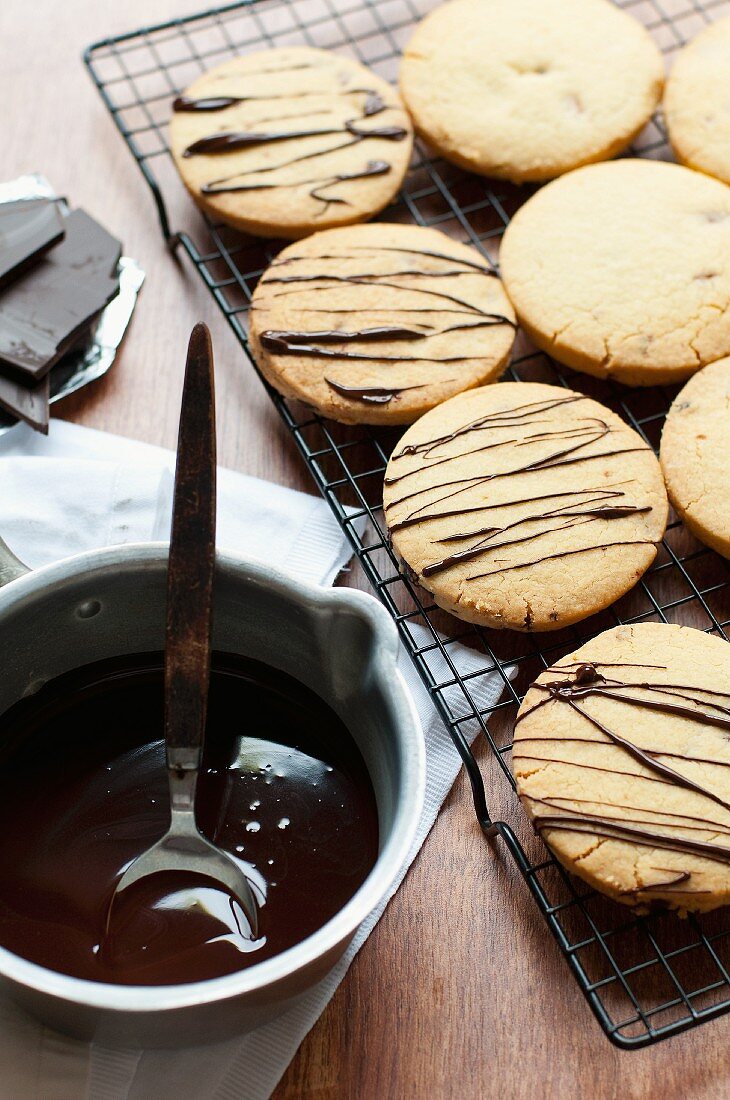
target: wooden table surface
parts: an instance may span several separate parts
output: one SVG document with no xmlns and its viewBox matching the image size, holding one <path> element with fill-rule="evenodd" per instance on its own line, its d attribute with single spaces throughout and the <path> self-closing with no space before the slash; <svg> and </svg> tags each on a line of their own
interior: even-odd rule
<svg viewBox="0 0 730 1100">
<path fill-rule="evenodd" d="M 620 1052 L 604 1038 L 513 866 L 500 848 L 489 849 L 475 824 L 467 783 L 460 777 L 419 857 L 322 1017 L 305 1040 L 275 1094 L 277 1100 L 349 1098 L 372 1100 L 406 1097 L 454 1098 L 499 1097 L 508 1100 L 578 1097 L 596 1099 L 654 1097 L 701 1100 L 730 1096 L 730 1016 L 639 1052 Z M 189 265 L 174 263 L 163 244 L 150 195 L 81 64 L 81 49 L 95 39 L 192 11 L 189 0 L 130 0 L 114 5 L 91 0 L 2 0 L 0 7 L 0 178 L 41 170 L 74 204 L 83 205 L 124 241 L 125 251 L 139 260 L 148 275 L 123 350 L 109 376 L 57 407 L 56 414 L 93 427 L 168 446 L 174 446 L 186 340 L 193 322 L 206 320 L 214 336 L 218 372 L 219 458 L 227 466 L 311 492 L 311 479 L 224 321 Z M 482 761 L 495 812 L 514 822 L 518 809 L 484 753 Z"/>
</svg>

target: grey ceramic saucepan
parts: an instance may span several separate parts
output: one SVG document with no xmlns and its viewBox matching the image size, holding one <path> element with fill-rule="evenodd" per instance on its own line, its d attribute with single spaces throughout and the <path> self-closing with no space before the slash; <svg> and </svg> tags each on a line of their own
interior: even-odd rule
<svg viewBox="0 0 730 1100">
<path fill-rule="evenodd" d="M 424 737 L 411 699 L 396 666 L 397 630 L 374 598 L 352 590 L 329 590 L 301 584 L 261 564 L 219 554 L 215 586 L 214 649 L 259 659 L 296 677 L 320 695 L 345 720 L 365 759 L 377 798 L 381 849 L 372 873 L 344 908 L 315 934 L 281 954 L 241 972 L 205 982 L 157 987 L 118 986 L 77 979 L 36 966 L 0 946 L 0 987 L 45 1022 L 65 1032 L 112 1045 L 179 1046 L 223 1039 L 253 1028 L 281 1013 L 331 969 L 365 918 L 386 895 L 411 846 L 423 804 L 425 769 Z M 53 677 L 99 659 L 163 649 L 167 547 L 159 544 L 131 545 L 85 553 L 30 573 L 0 540 L 0 644 L 1 648 L 0 713 Z"/>
</svg>

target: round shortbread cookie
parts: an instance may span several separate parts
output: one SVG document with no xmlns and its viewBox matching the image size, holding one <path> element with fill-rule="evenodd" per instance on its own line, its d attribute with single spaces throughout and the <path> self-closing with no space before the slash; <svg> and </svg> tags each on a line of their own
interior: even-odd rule
<svg viewBox="0 0 730 1100">
<path fill-rule="evenodd" d="M 708 363 L 730 353 L 730 187 L 676 164 L 630 159 L 582 168 L 545 186 L 520 208 L 505 232 L 499 257 L 504 285 L 529 336 L 543 350 L 574 369 L 601 377 L 609 376 L 629 385 L 649 385 L 683 380 Z"/>
<path fill-rule="evenodd" d="M 580 165 L 608 158 L 624 149 L 650 118 L 660 98 L 664 75 L 661 55 L 642 25 L 606 0 L 451 0 L 424 18 L 405 49 L 400 76 L 401 91 L 418 131 L 442 156 L 472 171 L 518 182 L 550 179 Z"/>
<path fill-rule="evenodd" d="M 241 230 L 265 236 L 295 238 L 325 227 L 363 222 L 381 210 L 397 193 L 409 164 L 413 137 L 411 124 L 395 89 L 359 63 L 325 50 L 294 46 L 260 52 L 226 62 L 201 76 L 175 102 L 170 128 L 170 143 L 175 163 L 190 194 L 207 213 Z"/>
<path fill-rule="evenodd" d="M 617 627 L 602 633 L 540 675 L 525 697 L 514 729 L 513 768 L 519 795 L 535 827 L 565 868 L 615 900 L 644 912 L 656 904 L 683 912 L 711 910 L 730 900 L 730 643 L 686 626 L 644 623 Z"/>
<path fill-rule="evenodd" d="M 660 452 L 660 459 L 670 500 L 687 526 L 697 538 L 730 559 L 730 358 L 724 358 L 706 367 L 688 382 L 672 404 L 663 429 Z"/>
<path fill-rule="evenodd" d="M 433 229 L 395 224 L 376 223 L 321 232 L 286 247 L 266 270 L 254 293 L 250 315 L 250 336 L 253 353 L 262 373 L 280 393 L 304 401 L 331 419 L 353 423 L 408 423 L 454 394 L 497 378 L 506 365 L 515 335 L 515 315 L 499 280 L 479 253 Z"/>
<path fill-rule="evenodd" d="M 730 183 L 730 16 L 706 28 L 681 50 L 676 59 L 666 86 L 663 107 L 670 141 L 677 157 L 682 163 Z"/>
<path fill-rule="evenodd" d="M 640 437 L 611 411 L 577 392 L 538 383 L 502 383 L 456 396 L 424 416 L 406 432 L 387 463 L 384 491 L 385 517 L 394 549 L 412 577 L 432 594 L 437 603 L 460 618 L 492 627 L 537 631 L 556 630 L 602 610 L 630 589 L 653 561 L 666 524 L 668 505 L 658 460 Z"/>
</svg>

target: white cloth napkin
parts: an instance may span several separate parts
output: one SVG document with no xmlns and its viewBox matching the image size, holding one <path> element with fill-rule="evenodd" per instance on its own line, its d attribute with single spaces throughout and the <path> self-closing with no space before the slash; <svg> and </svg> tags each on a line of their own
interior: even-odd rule
<svg viewBox="0 0 730 1100">
<path fill-rule="evenodd" d="M 261 1100 L 269 1096 L 303 1039 L 322 1012 L 388 902 L 387 898 L 365 923 L 335 969 L 294 1008 L 278 1019 L 243 1037 L 219 1044 L 180 1051 L 114 1051 L 64 1037 L 30 1019 L 7 999 L 0 996 L 0 1100 L 146 1100 L 171 1097 L 181 1100 Z M 0 439 L 0 533 L 14 552 L 32 567 L 76 553 L 111 543 L 167 539 L 169 533 L 174 455 L 159 448 L 54 420 L 48 438 L 19 425 Z M 317 498 L 226 470 L 219 471 L 218 547 L 261 559 L 311 583 L 331 584 L 351 555 L 350 548 L 325 503 Z M 415 699 L 425 733 L 427 752 L 427 783 L 425 807 L 414 845 L 391 892 L 392 896 L 425 839 L 459 769 L 459 757 L 405 651 L 398 662 Z M 449 654 L 461 673 L 470 675 L 470 697 L 479 710 L 488 710 L 500 696 L 505 682 L 497 672 L 475 675 L 484 659 L 461 645 L 449 646 Z M 450 678 L 443 657 L 434 649 L 431 670 L 436 678 Z M 449 702 L 462 714 L 470 710 L 458 686 Z M 410 626 L 418 643 L 425 643 L 424 627 Z"/>
</svg>

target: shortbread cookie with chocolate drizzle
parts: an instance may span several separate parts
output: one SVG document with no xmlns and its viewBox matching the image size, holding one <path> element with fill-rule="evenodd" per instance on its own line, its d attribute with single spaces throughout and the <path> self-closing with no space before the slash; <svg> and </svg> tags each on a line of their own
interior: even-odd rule
<svg viewBox="0 0 730 1100">
<path fill-rule="evenodd" d="M 707 366 L 687 383 L 673 402 L 665 422 L 661 438 L 660 458 L 670 500 L 687 526 L 697 538 L 730 559 L 730 381 L 730 356 Z"/>
<path fill-rule="evenodd" d="M 505 232 L 500 249 L 500 265 L 505 287 L 529 336 L 541 349 L 576 370 L 638 386 L 682 381 L 709 363 L 730 353 L 730 186 L 679 165 L 648 160 L 626 159 L 578 169 L 543 187 L 519 209 Z"/>
<path fill-rule="evenodd" d="M 169 140 L 174 160 L 187 189 L 198 204 L 212 216 L 245 232 L 272 237 L 297 238 L 322 228 L 364 221 L 382 209 L 397 193 L 409 164 L 413 137 L 411 124 L 395 89 L 359 63 L 328 51 L 303 46 L 259 52 L 229 61 L 204 74 L 174 101 Z"/>
<path fill-rule="evenodd" d="M 607 630 L 541 674 L 528 692 L 517 717 L 512 761 L 518 792 L 534 827 L 566 868 L 606 895 L 641 912 L 658 905 L 681 912 L 706 911 L 730 902 L 730 643 L 685 626 L 646 623 Z"/>
<path fill-rule="evenodd" d="M 384 492 L 385 517 L 394 549 L 412 578 L 431 593 L 439 605 L 464 620 L 491 627 L 527 631 L 556 630 L 602 610 L 630 589 L 653 561 L 666 524 L 668 505 L 658 461 L 645 442 L 614 413 L 581 393 L 539 383 L 502 383 L 456 396 L 418 420 L 397 444 L 386 469 Z"/>
<path fill-rule="evenodd" d="M 433 229 L 395 224 L 376 223 L 319 232 L 284 249 L 265 272 L 254 293 L 250 315 L 250 343 L 261 372 L 280 393 L 306 402 L 328 417 L 347 423 L 408 423 L 454 394 L 497 378 L 507 364 L 515 333 L 515 315 L 498 277 L 477 251 Z"/>
</svg>

